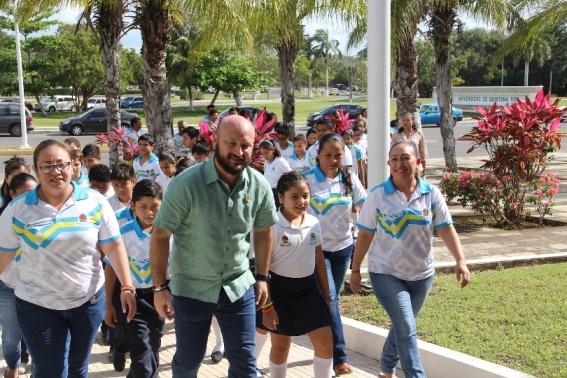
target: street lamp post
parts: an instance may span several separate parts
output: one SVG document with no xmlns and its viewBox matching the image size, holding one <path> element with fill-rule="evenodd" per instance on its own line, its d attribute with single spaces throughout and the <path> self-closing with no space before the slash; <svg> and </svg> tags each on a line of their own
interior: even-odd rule
<svg viewBox="0 0 567 378">
<path fill-rule="evenodd" d="M 15 22 L 15 37 L 16 45 L 17 65 L 18 85 L 19 89 L 20 107 L 21 141 L 20 148 L 29 148 L 27 137 L 27 128 L 25 106 L 24 86 L 23 79 L 22 59 L 21 54 L 20 40 L 20 36 L 18 22 Z"/>
<path fill-rule="evenodd" d="M 367 62 L 368 72 L 368 179 L 370 187 L 386 180 L 389 175 L 389 169 L 387 164 L 389 148 L 390 93 L 390 29 L 391 25 L 390 0 L 370 0 L 368 4 L 368 58 Z"/>
</svg>

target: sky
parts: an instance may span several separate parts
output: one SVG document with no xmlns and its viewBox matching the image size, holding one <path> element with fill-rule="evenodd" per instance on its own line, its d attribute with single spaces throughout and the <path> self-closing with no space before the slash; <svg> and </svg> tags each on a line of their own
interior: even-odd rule
<svg viewBox="0 0 567 378">
<path fill-rule="evenodd" d="M 354 49 L 354 51 L 347 52 L 346 48 L 348 40 L 349 30 L 343 23 L 330 19 L 311 18 L 306 20 L 305 31 L 308 35 L 312 35 L 318 29 L 324 29 L 328 30 L 331 39 L 335 39 L 339 41 L 339 49 L 344 53 L 351 55 L 355 54 L 359 49 L 363 48 L 363 45 Z M 131 48 L 140 51 L 142 44 L 141 35 L 138 30 L 132 30 L 122 38 L 121 43 L 126 48 Z M 68 8 L 57 13 L 54 18 L 63 22 L 73 24 L 77 22 L 80 14 L 80 10 L 76 8 Z M 461 16 L 466 28 L 483 27 L 487 26 L 467 16 Z"/>
</svg>

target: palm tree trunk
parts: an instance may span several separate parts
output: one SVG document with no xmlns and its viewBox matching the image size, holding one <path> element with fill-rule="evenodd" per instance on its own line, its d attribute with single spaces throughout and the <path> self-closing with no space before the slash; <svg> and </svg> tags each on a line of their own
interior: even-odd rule
<svg viewBox="0 0 567 378">
<path fill-rule="evenodd" d="M 282 106 L 283 124 L 289 126 L 293 134 L 295 133 L 295 124 L 294 120 L 295 114 L 294 86 L 295 72 L 295 62 L 299 49 L 299 48 L 296 42 L 290 39 L 281 39 L 276 46 L 279 62 L 281 85 L 281 98 Z"/>
<path fill-rule="evenodd" d="M 192 112 L 193 110 L 194 112 L 193 95 L 191 86 L 188 86 L 187 88 L 187 92 L 189 103 L 189 108 L 188 110 Z"/>
<path fill-rule="evenodd" d="M 157 0 L 144 0 L 139 2 L 138 24 L 142 35 L 142 56 L 144 83 L 142 89 L 144 100 L 144 109 L 148 131 L 155 139 L 155 149 L 157 153 L 166 152 L 172 152 L 174 148 L 172 137 L 172 120 L 170 90 L 167 78 L 166 65 L 166 46 L 170 39 L 171 20 L 168 8 L 164 6 L 164 2 Z"/>
<path fill-rule="evenodd" d="M 529 84 L 529 65 L 530 63 L 528 59 L 525 59 L 524 64 L 524 86 L 528 86 Z"/>
<path fill-rule="evenodd" d="M 419 113 L 417 65 L 417 52 L 414 40 L 415 33 L 410 36 L 408 32 L 408 36 L 401 41 L 398 47 L 398 53 L 396 67 L 396 76 L 394 85 L 394 89 L 397 105 L 396 119 L 399 119 L 401 115 L 408 113 L 412 113 L 416 127 L 421 129 L 421 123 Z"/>
<path fill-rule="evenodd" d="M 98 20 L 96 27 L 101 43 L 101 54 L 103 62 L 104 74 L 105 79 L 104 84 L 104 89 L 106 100 L 107 130 L 109 133 L 121 127 L 121 117 L 119 109 L 120 85 L 120 58 L 119 41 L 124 28 L 123 19 L 123 5 L 121 1 L 113 5 L 108 2 L 100 1 L 98 8 Z M 109 160 L 111 166 L 122 159 L 116 146 L 111 144 L 109 154 Z"/>
<path fill-rule="evenodd" d="M 433 12 L 430 23 L 431 23 L 433 41 L 436 58 L 436 71 L 437 93 L 441 115 L 440 125 L 446 169 L 452 172 L 457 171 L 457 163 L 455 149 L 455 141 L 453 129 L 454 122 L 452 115 L 451 63 L 451 58 L 449 52 L 449 40 L 456 17 L 456 13 L 453 7 L 437 7 Z"/>
</svg>

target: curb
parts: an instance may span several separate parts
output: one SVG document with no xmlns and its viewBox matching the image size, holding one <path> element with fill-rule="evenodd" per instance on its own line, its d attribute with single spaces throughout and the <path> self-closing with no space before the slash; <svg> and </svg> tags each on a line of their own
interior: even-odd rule
<svg viewBox="0 0 567 378">
<path fill-rule="evenodd" d="M 440 378 L 532 378 L 533 376 L 504 366 L 493 363 L 459 352 L 430 343 L 418 340 L 418 346 L 423 366 L 429 376 Z M 388 334 L 388 330 L 361 322 L 345 317 L 341 317 L 343 325 L 345 338 L 348 349 L 374 359 L 380 356 L 382 352 L 382 348 Z"/>
</svg>

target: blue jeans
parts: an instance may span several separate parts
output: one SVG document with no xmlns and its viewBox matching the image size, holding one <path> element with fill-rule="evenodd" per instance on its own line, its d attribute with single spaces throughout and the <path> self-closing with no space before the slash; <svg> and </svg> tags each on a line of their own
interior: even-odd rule
<svg viewBox="0 0 567 378">
<path fill-rule="evenodd" d="M 399 359 L 406 378 L 422 378 L 427 376 L 421 365 L 417 341 L 417 332 L 415 319 L 419 312 L 432 286 L 434 279 L 433 275 L 427 278 L 416 281 L 405 281 L 390 275 L 370 272 L 370 277 L 375 294 L 387 313 L 391 321 L 391 328 L 383 348 L 381 359 L 381 368 L 383 372 L 393 373 Z"/>
<path fill-rule="evenodd" d="M 324 251 L 324 258 L 327 271 L 328 282 L 332 309 L 331 314 L 331 328 L 333 339 L 333 364 L 336 366 L 347 361 L 347 356 L 345 350 L 345 342 L 342 322 L 340 314 L 340 292 L 343 286 L 347 270 L 349 269 L 353 251 L 353 244 L 344 249 L 333 252 Z"/>
<path fill-rule="evenodd" d="M 182 296 L 173 296 L 173 304 L 175 311 L 176 350 L 172 364 L 173 378 L 196 378 L 200 366 L 205 355 L 207 341 L 213 314 L 217 317 L 225 343 L 225 355 L 229 363 L 228 378 L 256 378 L 255 341 L 255 299 L 254 290 L 251 286 L 243 296 L 233 303 L 228 298 L 224 290 L 222 289 L 217 303 L 210 303 Z"/>
<path fill-rule="evenodd" d="M 33 371 L 34 378 L 86 378 L 88 374 L 88 365 L 92 347 L 98 329 L 103 319 L 105 307 L 105 292 L 103 286 L 89 301 L 78 307 L 67 310 L 51 310 L 17 298 L 16 303 L 17 316 L 24 339 L 29 349 L 34 364 Z"/>
<path fill-rule="evenodd" d="M 0 322 L 2 326 L 2 347 L 3 353 L 7 366 L 11 369 L 15 369 L 19 367 L 21 363 L 21 345 L 22 337 L 16 314 L 16 308 L 14 290 L 3 283 L 5 282 L 0 281 Z"/>
</svg>

